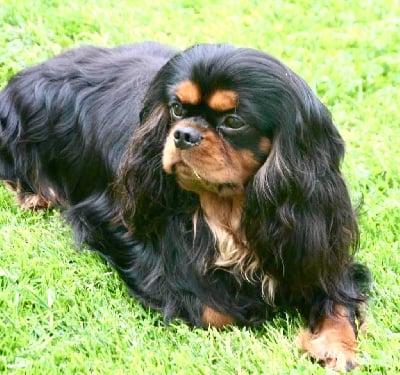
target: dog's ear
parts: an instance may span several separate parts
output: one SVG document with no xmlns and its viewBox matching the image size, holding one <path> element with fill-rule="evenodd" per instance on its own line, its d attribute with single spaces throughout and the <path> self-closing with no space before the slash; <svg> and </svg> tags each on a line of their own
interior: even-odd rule
<svg viewBox="0 0 400 375">
<path fill-rule="evenodd" d="M 116 190 L 116 198 L 119 203 L 121 212 L 126 225 L 137 235 L 146 235 L 150 233 L 156 233 L 161 230 L 166 217 L 172 213 L 178 213 L 181 206 L 183 210 L 187 210 L 188 199 L 180 195 L 188 194 L 179 189 L 174 177 L 166 174 L 163 170 L 161 161 L 164 144 L 168 133 L 170 122 L 170 115 L 169 110 L 162 97 L 162 78 L 159 74 L 155 79 L 149 89 L 140 116 L 140 124 L 134 133 L 130 146 L 125 154 L 119 173 Z"/>
<path fill-rule="evenodd" d="M 302 288 L 315 287 L 332 291 L 336 290 L 335 282 L 345 264 L 350 262 L 350 249 L 358 245 L 358 230 L 348 191 L 339 169 L 344 153 L 344 143 L 332 121 L 330 113 L 299 77 L 293 77 L 292 88 L 287 91 L 286 97 L 280 98 L 282 110 L 272 138 L 273 146 L 267 159 L 248 186 L 247 199 L 244 214 L 244 220 L 248 242 L 263 263 L 264 271 L 275 278 L 288 280 L 294 287 Z"/>
<path fill-rule="evenodd" d="M 152 103 L 147 103 L 140 114 L 141 123 L 135 131 L 131 140 L 131 143 L 124 156 L 119 172 L 116 191 L 121 213 L 126 224 L 131 230 L 138 234 L 142 232 L 146 232 L 146 226 L 151 218 L 157 218 L 155 214 L 161 203 L 163 192 L 167 190 L 165 187 L 165 177 L 161 169 L 161 155 L 169 121 L 169 115 L 167 110 L 160 100 L 157 105 L 153 99 Z M 139 214 L 142 218 L 137 218 Z"/>
</svg>

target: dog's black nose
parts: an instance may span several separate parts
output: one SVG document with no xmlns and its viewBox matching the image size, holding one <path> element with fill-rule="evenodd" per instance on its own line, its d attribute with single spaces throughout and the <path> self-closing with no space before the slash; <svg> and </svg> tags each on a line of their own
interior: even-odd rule
<svg viewBox="0 0 400 375">
<path fill-rule="evenodd" d="M 184 150 L 191 148 L 199 144 L 202 138 L 200 132 L 195 129 L 191 127 L 185 126 L 178 126 L 175 131 L 173 135 L 174 137 L 174 141 L 177 148 Z"/>
</svg>

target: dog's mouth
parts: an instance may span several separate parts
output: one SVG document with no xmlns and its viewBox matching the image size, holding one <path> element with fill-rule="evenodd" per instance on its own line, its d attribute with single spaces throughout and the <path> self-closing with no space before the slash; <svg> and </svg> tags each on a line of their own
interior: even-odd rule
<svg viewBox="0 0 400 375">
<path fill-rule="evenodd" d="M 199 187 L 208 188 L 215 186 L 214 184 L 203 177 L 200 174 L 195 168 L 189 165 L 182 160 L 178 162 L 172 166 L 172 172 L 176 177 L 179 184 L 184 188 L 189 185 L 194 185 Z"/>
<path fill-rule="evenodd" d="M 172 172 L 179 178 L 194 180 L 198 181 L 200 183 L 208 183 L 206 179 L 202 177 L 196 169 L 183 161 L 179 161 L 181 162 L 178 162 L 172 166 Z"/>
<path fill-rule="evenodd" d="M 208 180 L 196 169 L 183 161 L 180 161 L 172 166 L 172 172 L 176 177 L 178 183 L 183 189 L 193 191 L 198 193 L 205 190 L 211 192 L 215 193 L 221 196 L 234 195 L 243 193 L 243 187 L 231 182 L 221 183 L 215 183 Z"/>
</svg>

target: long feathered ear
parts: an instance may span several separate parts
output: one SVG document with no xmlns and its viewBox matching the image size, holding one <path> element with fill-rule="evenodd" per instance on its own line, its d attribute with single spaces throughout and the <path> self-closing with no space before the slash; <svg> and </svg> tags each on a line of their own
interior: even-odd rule
<svg viewBox="0 0 400 375">
<path fill-rule="evenodd" d="M 244 213 L 244 220 L 248 242 L 262 261 L 264 272 L 279 280 L 287 280 L 296 289 L 315 287 L 324 291 L 338 291 L 340 274 L 351 261 L 350 249 L 358 246 L 358 230 L 348 192 L 340 171 L 340 163 L 344 153 L 344 143 L 332 121 L 329 112 L 299 77 L 292 77 L 292 90 L 286 91 L 286 97 L 281 99 L 282 112 L 273 137 L 273 146 L 269 156 L 248 187 L 247 201 Z"/>
<path fill-rule="evenodd" d="M 178 213 L 180 205 L 187 211 L 188 199 L 180 196 L 186 193 L 179 189 L 174 177 L 167 175 L 162 169 L 161 161 L 164 144 L 167 136 L 170 120 L 169 110 L 163 101 L 160 85 L 160 78 L 156 77 L 148 92 L 143 108 L 140 114 L 140 125 L 135 131 L 130 146 L 125 154 L 119 173 L 116 189 L 116 199 L 120 206 L 121 213 L 126 224 L 135 235 L 145 235 L 152 233 L 159 232 L 166 217 L 172 213 Z"/>
</svg>

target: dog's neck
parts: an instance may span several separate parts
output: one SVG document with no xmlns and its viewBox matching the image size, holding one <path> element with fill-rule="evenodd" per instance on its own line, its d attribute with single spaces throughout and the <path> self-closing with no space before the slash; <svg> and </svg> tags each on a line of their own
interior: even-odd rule
<svg viewBox="0 0 400 375">
<path fill-rule="evenodd" d="M 223 268 L 250 282 L 261 282 L 261 292 L 264 298 L 273 304 L 276 285 L 276 281 L 262 271 L 259 259 L 256 253 L 250 249 L 242 224 L 242 218 L 243 208 L 245 201 L 245 195 L 237 195 L 230 197 L 220 197 L 216 194 L 209 192 L 199 194 L 201 207 L 206 221 L 215 239 L 218 251 L 214 266 Z"/>
<path fill-rule="evenodd" d="M 241 225 L 242 211 L 245 197 L 242 195 L 235 195 L 231 197 L 221 197 L 214 193 L 208 192 L 199 194 L 201 208 L 210 227 L 217 227 L 224 230 L 233 232 L 237 236 L 243 240 Z"/>
<path fill-rule="evenodd" d="M 254 280 L 256 271 L 258 270 L 259 263 L 256 254 L 249 249 L 242 225 L 242 214 L 245 197 L 244 195 L 236 195 L 229 197 L 221 197 L 214 193 L 208 192 L 203 192 L 199 194 L 201 207 L 206 221 L 215 239 L 218 252 L 213 266 L 225 268 L 249 280 Z"/>
</svg>

